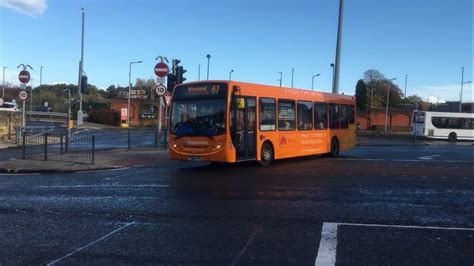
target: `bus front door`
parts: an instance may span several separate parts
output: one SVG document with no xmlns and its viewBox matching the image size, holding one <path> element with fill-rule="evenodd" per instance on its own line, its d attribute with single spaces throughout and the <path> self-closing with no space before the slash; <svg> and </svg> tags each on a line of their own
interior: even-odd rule
<svg viewBox="0 0 474 266">
<path fill-rule="evenodd" d="M 235 120 L 234 119 L 235 127 L 235 137 L 234 137 L 236 149 L 237 160 L 239 161 L 256 159 L 256 101 L 255 97 L 243 97 L 238 97 Z"/>
</svg>

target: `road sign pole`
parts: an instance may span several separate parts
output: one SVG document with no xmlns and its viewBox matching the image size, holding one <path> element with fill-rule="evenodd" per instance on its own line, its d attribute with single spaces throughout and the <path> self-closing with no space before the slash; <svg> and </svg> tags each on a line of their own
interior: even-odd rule
<svg viewBox="0 0 474 266">
<path fill-rule="evenodd" d="M 22 103 L 23 101 L 22 116 L 22 127 L 24 128 L 26 125 L 26 121 L 25 106 L 25 102 L 23 99 Z"/>
<path fill-rule="evenodd" d="M 163 112 L 161 111 L 162 107 L 163 101 L 162 97 L 158 97 L 160 98 L 159 102 L 158 115 L 158 130 L 161 134 L 162 126 L 162 114 Z"/>
</svg>

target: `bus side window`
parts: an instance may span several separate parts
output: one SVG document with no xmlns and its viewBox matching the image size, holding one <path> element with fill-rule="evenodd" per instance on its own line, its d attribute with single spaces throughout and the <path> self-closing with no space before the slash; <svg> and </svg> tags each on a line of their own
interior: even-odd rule
<svg viewBox="0 0 474 266">
<path fill-rule="evenodd" d="M 339 121 L 339 105 L 337 104 L 331 104 L 333 103 L 329 104 L 329 128 L 332 129 L 338 129 L 340 128 Z"/>
<path fill-rule="evenodd" d="M 354 105 L 349 105 L 349 124 L 354 124 L 355 122 L 355 110 Z"/>
<path fill-rule="evenodd" d="M 260 130 L 263 131 L 267 131 L 276 130 L 276 100 L 272 98 L 260 98 L 259 101 L 259 105 L 260 113 L 259 111 Z"/>
<path fill-rule="evenodd" d="M 314 103 L 314 113 L 315 111 L 314 118 L 314 128 L 317 129 L 327 129 L 327 104 L 325 103 Z"/>
<path fill-rule="evenodd" d="M 278 102 L 278 129 L 281 130 L 295 130 L 295 101 L 291 100 L 285 100 L 279 99 Z"/>
<path fill-rule="evenodd" d="M 303 101 L 298 101 L 297 104 L 297 112 L 298 130 L 312 130 L 313 126 L 313 107 L 311 102 Z"/>
<path fill-rule="evenodd" d="M 339 115 L 340 127 L 341 129 L 345 129 L 348 128 L 348 105 L 344 105 L 342 104 L 340 105 L 339 106 Z"/>
</svg>

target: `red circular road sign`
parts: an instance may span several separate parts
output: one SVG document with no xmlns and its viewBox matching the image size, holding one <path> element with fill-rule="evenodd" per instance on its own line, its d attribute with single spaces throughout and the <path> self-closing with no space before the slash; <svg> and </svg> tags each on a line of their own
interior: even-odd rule
<svg viewBox="0 0 474 266">
<path fill-rule="evenodd" d="M 22 101 L 25 101 L 27 98 L 27 92 L 25 90 L 21 90 L 19 93 L 19 96 Z"/>
<path fill-rule="evenodd" d="M 28 83 L 30 80 L 30 73 L 26 70 L 22 70 L 22 72 L 21 70 L 19 74 L 18 78 L 19 76 L 19 81 L 24 84 Z"/>
<path fill-rule="evenodd" d="M 163 78 L 166 76 L 167 76 L 169 69 L 166 63 L 161 62 L 157 64 L 156 63 L 154 70 L 155 73 L 158 77 Z"/>
</svg>

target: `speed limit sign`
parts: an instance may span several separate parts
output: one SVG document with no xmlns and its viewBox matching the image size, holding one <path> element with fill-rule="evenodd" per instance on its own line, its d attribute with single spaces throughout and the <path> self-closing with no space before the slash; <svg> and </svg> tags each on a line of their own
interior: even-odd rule
<svg viewBox="0 0 474 266">
<path fill-rule="evenodd" d="M 164 95 L 165 91 L 166 93 L 166 87 L 162 84 L 160 84 L 156 86 L 155 90 L 157 95 L 160 96 Z"/>
<path fill-rule="evenodd" d="M 27 92 L 25 90 L 21 90 L 19 93 L 19 96 L 22 101 L 25 101 L 27 98 Z"/>
</svg>

